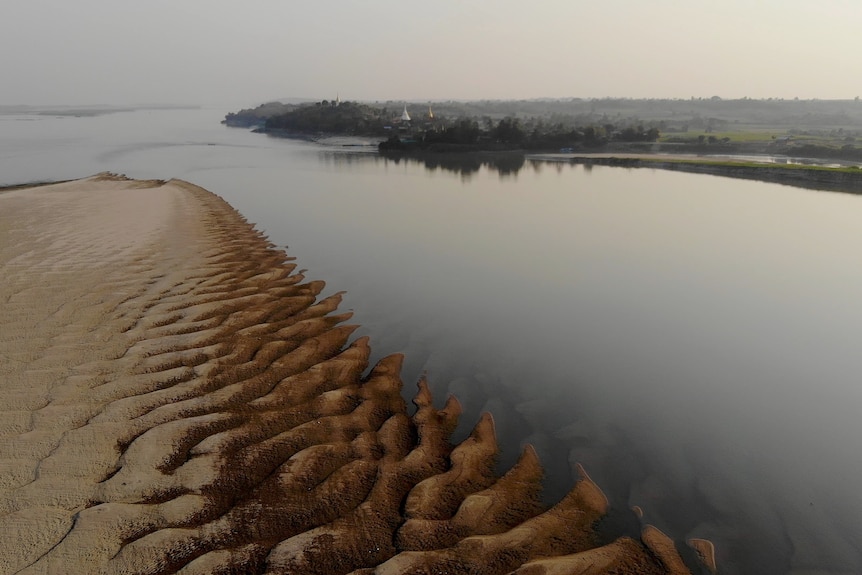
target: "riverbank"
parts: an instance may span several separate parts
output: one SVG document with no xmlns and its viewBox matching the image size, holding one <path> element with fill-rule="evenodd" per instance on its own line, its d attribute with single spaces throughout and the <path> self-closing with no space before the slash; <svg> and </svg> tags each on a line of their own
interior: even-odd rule
<svg viewBox="0 0 862 575">
<path fill-rule="evenodd" d="M 701 147 L 674 145 L 671 153 L 662 152 L 662 145 L 650 143 L 627 143 L 602 146 L 603 152 L 538 152 L 505 145 L 488 145 L 433 144 L 428 146 L 414 140 L 396 141 L 382 141 L 376 147 L 382 157 L 396 161 L 406 160 L 424 163 L 430 168 L 440 167 L 462 173 L 475 171 L 484 164 L 506 175 L 517 173 L 527 159 L 535 161 L 564 162 L 586 165 L 602 165 L 630 168 L 648 168 L 690 172 L 777 183 L 811 189 L 852 193 L 862 193 L 862 167 L 851 163 L 835 166 L 818 164 L 841 161 L 828 158 L 808 158 L 804 164 L 788 158 L 784 164 L 777 161 L 759 161 L 757 154 L 751 155 L 749 160 L 738 160 L 723 154 L 708 155 L 694 153 Z M 282 130 L 261 131 L 270 136 L 308 141 L 326 147 L 369 153 L 375 149 L 375 137 L 343 136 L 321 133 L 312 135 Z M 764 150 L 762 146 L 748 152 Z"/>
<path fill-rule="evenodd" d="M 183 573 L 244 572 L 392 573 L 445 566 L 456 573 L 498 564 L 500 572 L 538 573 L 591 566 L 595 573 L 688 573 L 670 539 L 647 525 L 639 537 L 600 541 L 594 528 L 608 510 L 606 498 L 585 473 L 568 496 L 548 511 L 539 502 L 541 470 L 534 451 L 527 447 L 517 465 L 499 480 L 493 472 L 497 448 L 493 418 L 483 416 L 468 439 L 453 448 L 448 441 L 461 409 L 454 398 L 438 411 L 423 383 L 413 401 L 419 409 L 410 417 L 401 394 L 400 355 L 385 357 L 368 372 L 370 349 L 367 338 L 351 339 L 350 314 L 338 313 L 339 295 L 318 299 L 323 282 L 307 281 L 287 258 L 219 197 L 183 181 L 139 181 L 104 174 L 84 180 L 8 190 L 0 195 L 0 261 L 7 272 L 0 279 L 0 376 L 0 573 L 35 572 Z M 707 556 L 712 548 L 695 540 L 692 548 Z"/>
<path fill-rule="evenodd" d="M 531 155 L 530 158 L 550 162 L 566 162 L 588 166 L 596 165 L 629 168 L 646 168 L 688 172 L 776 183 L 817 190 L 833 191 L 858 194 L 862 192 L 862 169 L 855 167 L 834 167 L 788 163 L 783 164 L 771 162 L 741 161 L 706 156 L 698 157 L 683 155 L 652 155 L 598 154 L 580 155 L 553 154 L 549 155 Z"/>
</svg>

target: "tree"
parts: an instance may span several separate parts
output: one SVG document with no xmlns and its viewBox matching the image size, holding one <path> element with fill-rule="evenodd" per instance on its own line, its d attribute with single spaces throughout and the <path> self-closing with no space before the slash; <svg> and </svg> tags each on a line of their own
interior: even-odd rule
<svg viewBox="0 0 862 575">
<path fill-rule="evenodd" d="M 493 131 L 493 136 L 497 141 L 512 144 L 520 144 L 524 142 L 526 138 L 526 134 L 522 128 L 520 122 L 517 118 L 508 117 L 501 120 Z"/>
</svg>

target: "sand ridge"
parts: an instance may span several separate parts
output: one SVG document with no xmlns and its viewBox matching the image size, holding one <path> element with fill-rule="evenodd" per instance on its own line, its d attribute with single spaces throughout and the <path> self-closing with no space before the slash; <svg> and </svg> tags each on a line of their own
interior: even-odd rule
<svg viewBox="0 0 862 575">
<path fill-rule="evenodd" d="M 368 373 L 370 350 L 368 338 L 351 339 L 350 314 L 337 313 L 340 295 L 320 299 L 323 282 L 307 281 L 287 258 L 219 197 L 183 181 L 135 181 L 103 173 L 90 179 L 0 193 L 0 478 L 0 573 L 366 573 L 688 573 L 670 539 L 649 526 L 640 540 L 625 538 L 599 546 L 593 526 L 607 511 L 607 499 L 584 472 L 569 495 L 549 510 L 540 505 L 541 466 L 531 447 L 501 479 L 493 471 L 498 449 L 492 417 L 483 415 L 469 438 L 455 447 L 448 442 L 461 410 L 455 397 L 436 409 L 427 386 L 420 381 L 412 417 L 401 394 L 400 355 L 385 357 Z"/>
</svg>

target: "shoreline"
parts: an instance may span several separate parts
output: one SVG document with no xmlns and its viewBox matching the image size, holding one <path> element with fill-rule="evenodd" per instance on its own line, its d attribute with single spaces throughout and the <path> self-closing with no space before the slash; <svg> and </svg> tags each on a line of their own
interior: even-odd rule
<svg viewBox="0 0 862 575">
<path fill-rule="evenodd" d="M 644 168 L 668 170 L 752 180 L 781 184 L 820 191 L 827 191 L 856 194 L 862 193 L 862 169 L 849 167 L 840 168 L 799 164 L 780 164 L 763 162 L 741 161 L 706 156 L 696 157 L 678 155 L 597 154 L 566 156 L 535 155 L 530 158 L 551 162 L 564 162 L 589 166 L 596 165 L 627 168 Z"/>
<path fill-rule="evenodd" d="M 55 181 L 38 181 L 7 185 L 0 185 L 0 193 L 39 187 L 69 182 L 74 180 L 59 180 Z"/>
<path fill-rule="evenodd" d="M 486 149 L 476 148 L 462 149 L 454 144 L 437 149 L 428 150 L 410 149 L 375 150 L 379 157 L 393 159 L 409 158 L 421 161 L 451 157 L 506 158 L 518 156 L 526 160 L 572 163 L 588 166 L 597 165 L 628 168 L 650 168 L 752 180 L 793 186 L 812 190 L 862 194 L 862 166 L 853 164 L 837 167 L 812 164 L 747 161 L 733 159 L 724 154 L 705 155 L 700 153 L 630 152 L 602 152 L 574 153 L 536 152 L 525 149 Z M 379 139 L 379 136 L 352 136 L 322 133 L 310 134 L 280 130 L 260 131 L 252 130 L 271 137 L 305 141 L 327 148 L 348 148 L 357 153 L 372 153 L 370 140 Z M 813 161 L 829 162 L 831 158 L 807 158 Z"/>
<path fill-rule="evenodd" d="M 138 181 L 101 173 L 88 179 L 12 190 L 0 196 L 0 261 L 9 272 L 1 279 L 0 400 L 0 572 L 210 573 L 226 569 L 252 573 L 390 573 L 443 567 L 463 573 L 495 562 L 523 575 L 596 564 L 619 573 L 689 573 L 670 538 L 646 524 L 640 536 L 598 542 L 594 524 L 608 512 L 607 499 L 584 471 L 568 496 L 548 510 L 539 503 L 542 469 L 531 447 L 501 479 L 492 471 L 498 449 L 492 416 L 482 416 L 468 439 L 453 447 L 448 442 L 461 410 L 453 397 L 438 411 L 424 382 L 420 382 L 411 417 L 401 393 L 401 355 L 390 355 L 371 367 L 369 338 L 351 339 L 350 313 L 339 313 L 340 294 L 318 299 L 324 283 L 307 280 L 287 257 L 220 197 L 184 181 Z M 689 552 L 703 552 L 699 542 Z"/>
</svg>

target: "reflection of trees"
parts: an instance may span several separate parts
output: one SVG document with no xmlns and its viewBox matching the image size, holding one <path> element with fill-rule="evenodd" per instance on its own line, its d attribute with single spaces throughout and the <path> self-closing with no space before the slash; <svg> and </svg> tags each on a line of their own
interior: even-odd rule
<svg viewBox="0 0 862 575">
<path fill-rule="evenodd" d="M 508 154 L 504 155 L 494 156 L 487 164 L 490 169 L 498 171 L 501 176 L 516 175 L 525 166 L 525 157 L 520 154 Z"/>
<path fill-rule="evenodd" d="M 525 164 L 525 158 L 523 154 L 432 154 L 420 156 L 409 156 L 403 159 L 424 165 L 427 170 L 432 171 L 439 169 L 465 175 L 476 173 L 484 166 L 491 171 L 497 172 L 502 176 L 516 175 Z"/>
<path fill-rule="evenodd" d="M 408 154 L 399 153 L 383 154 L 326 151 L 320 153 L 321 163 L 348 170 L 351 166 L 370 163 L 379 164 L 409 165 L 414 164 L 420 165 L 430 172 L 440 171 L 454 173 L 466 179 L 484 168 L 491 172 L 496 172 L 502 178 L 515 176 L 526 166 L 538 173 L 547 161 L 534 158 L 528 160 L 523 153 L 510 152 L 442 153 Z M 557 171 L 570 164 L 562 162 L 553 162 Z"/>
<path fill-rule="evenodd" d="M 520 153 L 463 153 L 453 154 L 430 153 L 419 155 L 402 155 L 394 154 L 383 157 L 396 163 L 403 162 L 414 163 L 422 165 L 429 171 L 441 170 L 455 173 L 465 177 L 477 173 L 484 167 L 490 171 L 499 173 L 501 177 L 514 176 L 524 167 L 526 161 L 524 155 Z"/>
<path fill-rule="evenodd" d="M 483 163 L 476 154 L 429 154 L 431 155 L 417 157 L 407 156 L 400 158 L 403 161 L 421 164 L 429 171 L 441 170 L 456 173 L 462 176 L 471 175 L 478 172 L 481 168 Z M 392 158 L 397 162 L 399 159 L 397 156 Z"/>
</svg>

